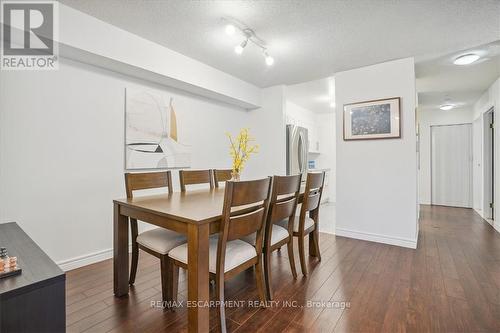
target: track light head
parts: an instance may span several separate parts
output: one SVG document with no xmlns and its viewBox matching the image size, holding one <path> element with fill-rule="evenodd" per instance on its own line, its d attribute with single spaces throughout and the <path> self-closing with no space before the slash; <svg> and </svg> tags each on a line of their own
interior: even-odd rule
<svg viewBox="0 0 500 333">
<path fill-rule="evenodd" d="M 241 44 L 236 46 L 234 50 L 236 54 L 242 54 L 245 47 L 246 47 L 248 40 L 247 38 L 246 40 L 244 40 Z"/>
<path fill-rule="evenodd" d="M 236 31 L 236 29 L 234 25 L 232 24 L 228 24 L 227 26 L 226 24 L 225 31 L 227 35 L 234 35 Z"/>
<path fill-rule="evenodd" d="M 274 58 L 270 56 L 267 52 L 268 51 L 264 51 L 265 61 L 267 66 L 272 66 L 274 63 Z"/>
</svg>

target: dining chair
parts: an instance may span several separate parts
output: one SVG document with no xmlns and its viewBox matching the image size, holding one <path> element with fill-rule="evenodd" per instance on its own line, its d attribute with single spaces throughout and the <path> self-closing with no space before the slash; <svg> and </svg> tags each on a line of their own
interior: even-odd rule
<svg viewBox="0 0 500 333">
<path fill-rule="evenodd" d="M 177 285 L 178 269 L 172 265 L 167 253 L 172 249 L 186 241 L 186 237 L 178 233 L 162 228 L 157 228 L 138 234 L 138 221 L 130 217 L 132 245 L 132 253 L 131 268 L 129 280 L 130 285 L 134 284 L 136 276 L 140 249 L 160 259 L 162 294 L 162 300 L 165 302 L 176 300 L 177 292 Z M 162 188 L 167 188 L 169 193 L 173 193 L 171 171 L 164 172 L 140 173 L 125 173 L 125 179 L 127 198 L 133 198 L 133 192 L 139 190 L 144 190 Z"/>
<path fill-rule="evenodd" d="M 303 275 L 307 275 L 307 270 L 304 245 L 305 246 L 304 236 L 310 235 L 309 250 L 310 253 L 314 252 L 321 262 L 321 258 L 319 246 L 319 208 L 324 185 L 325 176 L 325 172 L 319 173 L 308 173 L 306 181 L 305 189 L 299 215 L 294 217 L 293 222 L 293 236 L 298 238 L 299 255 L 302 273 Z M 285 220 L 280 222 L 280 225 L 284 227 L 289 227 L 290 222 Z M 306 216 L 308 212 L 310 216 Z"/>
<path fill-rule="evenodd" d="M 219 187 L 219 182 L 225 182 L 232 179 L 232 171 L 231 169 L 227 169 L 221 170 L 214 169 L 213 172 L 214 179 L 214 183 L 216 188 Z"/>
<path fill-rule="evenodd" d="M 301 174 L 289 176 L 273 176 L 272 188 L 263 245 L 264 267 L 264 273 L 266 288 L 266 292 L 268 300 L 272 300 L 273 296 L 271 277 L 270 257 L 273 251 L 279 250 L 282 246 L 287 245 L 290 266 L 293 277 L 297 279 L 294 256 L 293 245 L 293 223 L 298 200 L 300 192 L 301 178 Z M 256 233 L 243 238 L 243 240 L 255 245 L 256 237 Z M 285 219 L 287 222 L 287 228 L 282 227 L 279 223 Z"/>
<path fill-rule="evenodd" d="M 203 184 L 209 184 L 211 190 L 214 188 L 213 176 L 212 175 L 212 170 L 180 170 L 179 173 L 180 187 L 182 192 L 186 192 L 186 185 Z"/>
<path fill-rule="evenodd" d="M 226 332 L 224 300 L 224 281 L 253 266 L 255 267 L 256 280 L 260 301 L 265 302 L 265 287 L 262 274 L 262 246 L 265 223 L 267 216 L 271 186 L 271 178 L 249 181 L 227 182 L 225 188 L 224 201 L 220 225 L 220 230 L 217 237 L 209 237 L 209 274 L 216 282 L 216 298 L 219 304 L 219 314 L 221 331 Z M 183 244 L 168 252 L 175 265 L 187 269 L 188 257 L 188 244 Z M 240 239 L 240 238 L 256 232 L 256 246 L 252 245 Z"/>
</svg>

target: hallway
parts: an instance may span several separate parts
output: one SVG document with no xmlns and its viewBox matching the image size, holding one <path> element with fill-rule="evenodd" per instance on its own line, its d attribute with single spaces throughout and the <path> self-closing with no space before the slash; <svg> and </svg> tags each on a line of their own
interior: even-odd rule
<svg viewBox="0 0 500 333">
<path fill-rule="evenodd" d="M 422 205 L 418 252 L 413 257 L 413 273 L 411 279 L 409 314 L 415 313 L 415 324 L 422 324 L 421 330 L 446 331 L 500 331 L 500 234 L 471 209 L 465 209 Z M 421 269 L 416 267 L 425 267 L 425 275 Z M 426 310 L 418 307 L 425 304 Z"/>
</svg>

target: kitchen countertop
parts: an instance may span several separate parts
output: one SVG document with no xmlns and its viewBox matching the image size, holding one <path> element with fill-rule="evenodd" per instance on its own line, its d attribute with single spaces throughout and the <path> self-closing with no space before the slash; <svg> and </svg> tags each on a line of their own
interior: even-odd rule
<svg viewBox="0 0 500 333">
<path fill-rule="evenodd" d="M 331 168 L 315 168 L 313 169 L 308 169 L 308 171 L 313 172 L 329 171 L 331 171 Z"/>
</svg>

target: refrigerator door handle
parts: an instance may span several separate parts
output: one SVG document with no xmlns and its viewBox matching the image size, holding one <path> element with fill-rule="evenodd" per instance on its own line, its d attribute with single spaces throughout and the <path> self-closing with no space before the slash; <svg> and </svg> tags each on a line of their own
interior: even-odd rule
<svg viewBox="0 0 500 333">
<path fill-rule="evenodd" d="M 302 133 L 299 133 L 298 142 L 298 160 L 299 172 L 302 173 L 303 171 L 303 144 Z"/>
<path fill-rule="evenodd" d="M 303 138 L 304 143 L 303 146 L 303 170 L 300 172 L 305 173 L 306 173 L 308 168 L 308 144 L 306 140 L 306 139 Z"/>
</svg>

